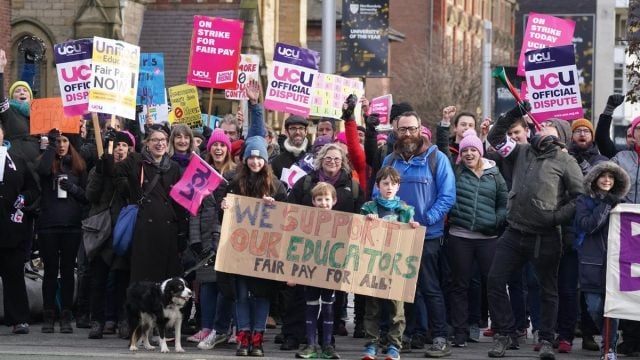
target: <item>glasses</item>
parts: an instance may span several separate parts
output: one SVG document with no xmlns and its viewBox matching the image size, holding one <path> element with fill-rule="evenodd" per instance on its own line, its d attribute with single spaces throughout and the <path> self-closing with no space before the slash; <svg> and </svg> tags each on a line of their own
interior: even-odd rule
<svg viewBox="0 0 640 360">
<path fill-rule="evenodd" d="M 415 134 L 419 129 L 419 127 L 413 126 L 409 127 L 400 127 L 397 129 L 400 134 L 404 134 L 408 132 L 408 133 Z"/>
<path fill-rule="evenodd" d="M 167 143 L 167 139 L 163 138 L 153 138 L 149 139 L 149 142 L 153 144 L 165 144 Z"/>
<path fill-rule="evenodd" d="M 237 133 L 237 131 L 224 131 L 224 134 L 229 136 L 236 135 Z"/>
<path fill-rule="evenodd" d="M 328 156 L 323 158 L 323 161 L 327 163 L 333 162 L 336 163 L 340 163 L 342 162 L 342 158 L 338 157 L 330 157 Z"/>
<path fill-rule="evenodd" d="M 573 131 L 573 134 L 577 135 L 584 134 L 585 134 L 585 135 L 590 133 L 590 130 L 588 129 L 577 129 Z"/>
<path fill-rule="evenodd" d="M 287 129 L 290 131 L 295 132 L 304 132 L 306 131 L 306 127 L 301 127 L 291 126 Z"/>
</svg>

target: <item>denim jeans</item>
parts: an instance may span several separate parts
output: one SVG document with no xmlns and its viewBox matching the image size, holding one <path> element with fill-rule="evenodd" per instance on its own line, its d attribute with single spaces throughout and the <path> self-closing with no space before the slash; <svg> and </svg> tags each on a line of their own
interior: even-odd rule
<svg viewBox="0 0 640 360">
<path fill-rule="evenodd" d="M 583 292 L 588 311 L 591 317 L 603 336 L 602 343 L 603 347 L 605 341 L 604 320 L 603 316 L 604 308 L 604 294 L 589 292 Z M 617 332 L 618 328 L 618 319 L 610 319 L 609 336 L 609 348 L 614 349 L 616 348 L 617 340 L 618 336 Z"/>
<path fill-rule="evenodd" d="M 554 327 L 556 322 L 558 306 L 558 271 L 561 249 L 561 241 L 559 231 L 545 234 L 535 234 L 525 233 L 508 227 L 500 238 L 497 245 L 493 263 L 488 278 L 488 293 L 491 317 L 494 330 L 500 335 L 515 335 L 515 321 L 506 291 L 506 286 L 513 273 L 520 270 L 528 261 L 532 262 L 540 282 L 541 318 L 540 339 L 550 341 L 554 340 Z"/>
<path fill-rule="evenodd" d="M 200 303 L 202 328 L 215 329 L 216 333 L 221 334 L 227 333 L 229 329 L 229 325 L 231 318 L 231 302 L 219 291 L 217 282 L 205 282 L 200 284 Z"/>
<path fill-rule="evenodd" d="M 565 249 L 565 250 L 560 260 L 560 264 L 558 274 L 558 287 L 559 303 L 558 308 L 557 331 L 559 335 L 559 339 L 572 343 L 578 314 L 578 259 L 577 252 L 572 249 Z"/>
<path fill-rule="evenodd" d="M 532 332 L 540 330 L 540 287 L 537 275 L 535 273 L 533 265 L 529 262 L 524 267 L 526 283 L 527 283 L 527 302 L 531 324 Z"/>
<path fill-rule="evenodd" d="M 256 297 L 251 294 L 248 287 L 248 278 L 240 275 L 235 275 L 235 294 L 236 298 L 235 307 L 236 322 L 238 331 L 244 331 L 248 330 L 263 331 L 266 329 L 266 323 L 269 312 L 269 299 L 265 297 Z"/>
</svg>

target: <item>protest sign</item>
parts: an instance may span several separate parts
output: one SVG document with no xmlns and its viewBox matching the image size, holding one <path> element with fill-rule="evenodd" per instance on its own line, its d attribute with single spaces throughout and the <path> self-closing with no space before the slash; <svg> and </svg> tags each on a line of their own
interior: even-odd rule
<svg viewBox="0 0 640 360">
<path fill-rule="evenodd" d="M 606 291 L 604 311 L 605 317 L 640 321 L 640 313 L 637 309 L 640 302 L 640 207 L 635 204 L 619 204 L 610 213 L 606 268 Z"/>
<path fill-rule="evenodd" d="M 258 55 L 248 54 L 242 54 L 239 66 L 238 68 L 237 85 L 235 89 L 225 90 L 225 99 L 242 100 L 248 100 L 248 97 L 246 93 L 246 87 L 249 82 L 253 80 L 259 81 L 259 70 L 260 58 Z"/>
<path fill-rule="evenodd" d="M 388 72 L 388 56 L 389 40 L 388 36 L 389 20 L 389 0 L 370 0 L 348 1 L 344 0 L 342 10 L 342 28 L 343 41 L 339 52 L 340 56 L 339 72 L 345 76 L 386 77 Z"/>
<path fill-rule="evenodd" d="M 191 128 L 202 127 L 202 121 L 201 112 L 199 104 L 197 88 L 194 86 L 184 84 L 169 88 L 169 95 L 172 106 L 174 118 L 172 123 L 180 123 L 188 125 Z"/>
<path fill-rule="evenodd" d="M 196 15 L 194 16 L 193 31 L 191 44 L 189 70 L 186 83 L 200 87 L 223 89 L 234 89 L 236 85 L 244 23 L 239 20 L 233 20 Z"/>
<path fill-rule="evenodd" d="M 342 107 L 346 99 L 349 95 L 354 94 L 359 98 L 364 94 L 364 87 L 362 81 L 358 79 L 351 79 L 332 74 L 318 73 L 313 83 L 311 107 L 309 115 L 314 116 L 340 119 L 342 114 Z M 354 117 L 359 123 L 361 116 L 361 110 L 359 105 L 354 110 Z"/>
<path fill-rule="evenodd" d="M 54 45 L 54 55 L 63 107 L 64 115 L 71 116 L 81 115 L 88 110 L 89 102 L 89 95 L 91 71 L 92 47 L 92 39 L 81 39 L 79 40 L 74 40 Z"/>
<path fill-rule="evenodd" d="M 311 91 L 317 72 L 319 60 L 319 52 L 282 43 L 277 43 L 275 49 L 273 63 L 269 70 L 269 82 L 265 96 L 264 107 L 271 110 L 280 111 L 305 117 L 309 115 L 311 103 Z"/>
<path fill-rule="evenodd" d="M 216 259 L 215 270 L 225 272 L 337 290 L 388 299 L 413 302 L 426 229 L 422 227 L 414 229 L 408 224 L 378 220 L 368 220 L 361 215 L 278 202 L 268 206 L 262 199 L 251 198 L 230 194 L 226 197 L 229 207 L 224 213 L 221 236 Z"/>
<path fill-rule="evenodd" d="M 283 168 L 280 180 L 286 184 L 289 189 L 292 189 L 296 182 L 307 174 L 303 169 L 296 165 L 292 165 L 291 168 Z"/>
<path fill-rule="evenodd" d="M 391 107 L 393 103 L 392 95 L 390 94 L 377 97 L 372 99 L 370 103 L 369 110 L 370 115 L 375 113 L 379 115 L 380 124 L 379 125 L 380 129 L 391 129 L 390 119 L 390 115 Z"/>
<path fill-rule="evenodd" d="M 583 114 L 579 83 L 579 77 L 575 63 L 574 48 L 572 44 L 567 46 L 552 47 L 527 52 L 525 66 L 526 70 L 527 96 L 532 108 L 531 113 L 535 115 L 537 121 L 542 122 L 551 117 L 567 120 L 582 118 Z"/>
<path fill-rule="evenodd" d="M 63 111 L 63 105 L 62 98 L 47 98 L 33 99 L 30 104 L 30 134 L 46 134 L 53 129 L 57 129 L 65 133 L 74 133 L 76 134 L 80 132 L 80 124 L 81 116 L 66 116 Z"/>
<path fill-rule="evenodd" d="M 91 88 L 89 94 L 89 111 L 106 113 L 118 115 L 130 119 L 135 119 L 135 112 L 140 54 L 140 47 L 121 41 L 97 37 L 93 37 L 93 51 L 91 80 Z"/>
<path fill-rule="evenodd" d="M 165 89 L 164 64 L 164 57 L 162 53 L 142 53 L 140 56 L 140 64 L 137 96 L 136 100 L 137 104 L 145 105 L 149 106 L 153 105 L 166 104 Z"/>
<path fill-rule="evenodd" d="M 220 184 L 224 180 L 222 176 L 205 161 L 201 157 L 194 153 L 180 180 L 173 186 L 170 192 L 170 197 L 186 209 L 193 215 L 197 215 L 198 211 L 203 199 L 214 191 Z"/>
<path fill-rule="evenodd" d="M 524 33 L 522 46 L 518 62 L 517 75 L 521 76 L 525 76 L 525 54 L 531 50 L 557 46 L 568 45 L 572 44 L 575 22 L 571 20 L 567 20 L 548 15 L 531 12 L 528 16 L 527 26 Z"/>
</svg>

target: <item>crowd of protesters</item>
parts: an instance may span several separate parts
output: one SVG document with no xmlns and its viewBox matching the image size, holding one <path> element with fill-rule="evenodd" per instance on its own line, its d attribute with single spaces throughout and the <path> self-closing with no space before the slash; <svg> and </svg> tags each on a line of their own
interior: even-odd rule
<svg viewBox="0 0 640 360">
<path fill-rule="evenodd" d="M 187 126 L 145 123 L 142 129 L 137 121 L 118 118 L 116 122 L 103 121 L 99 135 L 114 148 L 99 157 L 84 118 L 77 134 L 62 133 L 55 129 L 42 136 L 30 136 L 29 102 L 34 98 L 29 82 L 15 81 L 6 97 L 2 93 L 6 58 L 0 49 L 0 255 L 5 321 L 17 335 L 28 333 L 31 316 L 24 279 L 24 265 L 36 250 L 44 263 L 42 333 L 73 333 L 73 326 L 88 328 L 91 340 L 113 333 L 128 339 L 130 330 L 123 309 L 128 284 L 139 281 L 164 281 L 217 252 L 227 193 L 259 198 L 268 203 L 286 202 L 366 215 L 368 219 L 405 222 L 426 228 L 414 304 L 355 295 L 354 337 L 365 339 L 362 358 L 372 360 L 381 353 L 387 360 L 399 359 L 402 352 L 424 348 L 426 357 L 450 357 L 453 348 L 478 342 L 481 329 L 494 339 L 487 356 L 499 358 L 520 347 L 523 337 L 532 336 L 540 359 L 555 359 L 554 352 L 570 353 L 576 332 L 582 333 L 582 349 L 600 351 L 601 359 L 615 359 L 618 353 L 630 355 L 640 351 L 640 323 L 603 318 L 609 212 L 619 203 L 639 203 L 640 116 L 629 127 L 627 149 L 617 151 L 609 135 L 612 113 L 625 99 L 619 95 L 611 95 L 595 129 L 587 118 L 570 122 L 551 118 L 538 126 L 527 116 L 528 104 L 520 104 L 493 122 L 444 104 L 435 139 L 425 120 L 407 103 L 393 104 L 390 114 L 392 131 L 380 134 L 378 114 L 369 114 L 367 99 L 346 98 L 342 118 L 343 132 L 338 132 L 340 121 L 322 117 L 312 132 L 312 120 L 296 115 L 285 118 L 281 136 L 266 126 L 257 81 L 247 86 L 249 118 L 240 113 L 224 117 L 218 128 L 194 131 Z M 298 358 L 338 358 L 336 337 L 349 335 L 344 321 L 348 293 L 217 272 L 210 260 L 186 278 L 198 295 L 184 311 L 186 327 L 195 327 L 187 339 L 206 351 L 226 342 L 237 342 L 237 356 L 264 356 L 263 332 L 281 322 L 283 331 L 275 337 L 282 350 L 293 350 Z M 82 220 L 107 210 L 114 224 L 122 207 L 137 202 L 140 206 L 130 252 L 118 256 L 110 240 L 89 252 L 82 241 Z M 200 155 L 227 180 L 203 200 L 196 215 L 191 215 L 168 195 L 180 178 L 194 153 Z M 281 179 L 283 171 L 296 165 L 308 173 L 289 188 Z M 354 106 L 362 106 L 363 119 L 354 119 Z M 595 342 L 596 334 L 603 335 L 602 345 Z"/>
</svg>

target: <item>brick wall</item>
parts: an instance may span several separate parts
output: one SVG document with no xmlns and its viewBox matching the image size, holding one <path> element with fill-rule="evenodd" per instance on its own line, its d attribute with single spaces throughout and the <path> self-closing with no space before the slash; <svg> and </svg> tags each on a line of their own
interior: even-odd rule
<svg viewBox="0 0 640 360">
<path fill-rule="evenodd" d="M 0 48 L 4 49 L 8 60 L 11 59 L 11 45 L 10 41 L 11 31 L 10 23 L 11 15 L 11 0 L 0 0 L 0 14 L 4 14 L 0 18 Z M 7 95 L 10 84 L 9 83 L 10 80 L 5 78 L 4 84 L 4 89 L 3 93 Z M 9 74 L 9 63 L 5 69 L 5 73 Z"/>
</svg>

